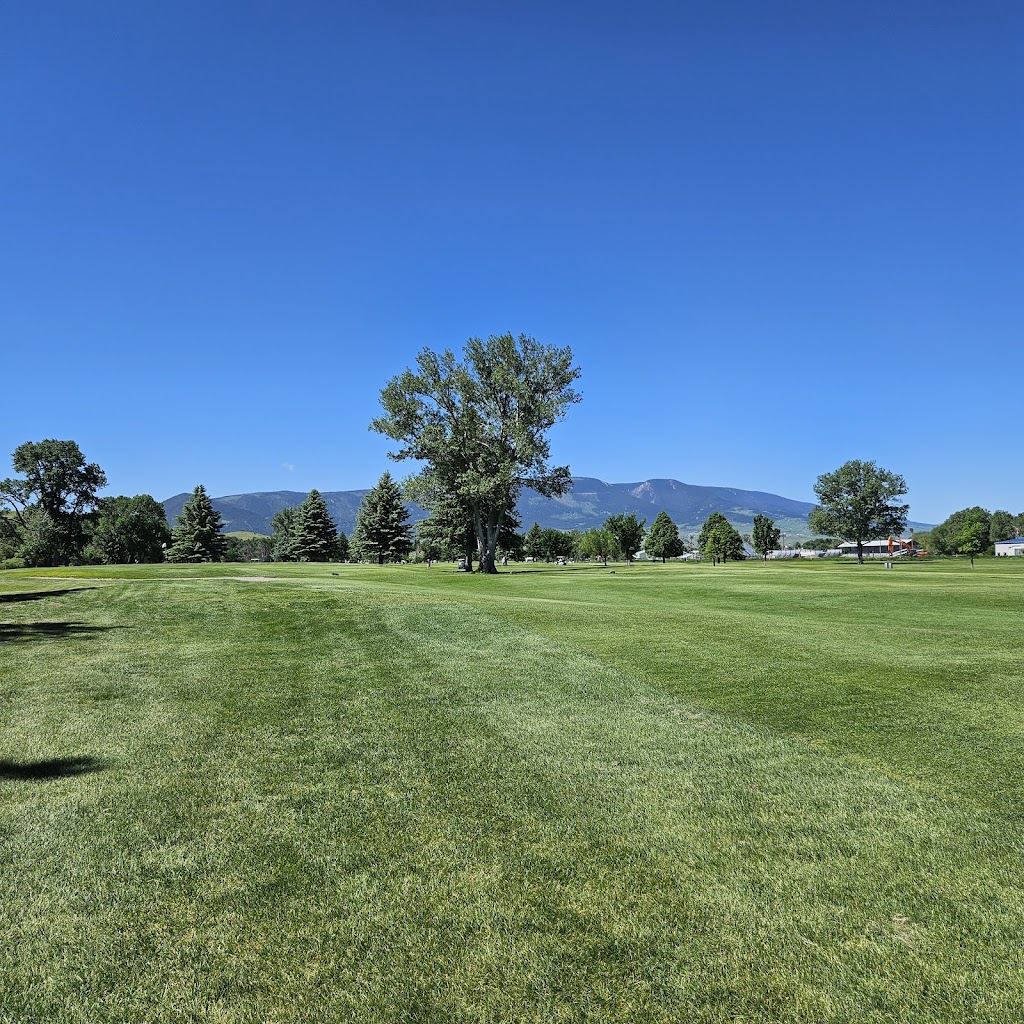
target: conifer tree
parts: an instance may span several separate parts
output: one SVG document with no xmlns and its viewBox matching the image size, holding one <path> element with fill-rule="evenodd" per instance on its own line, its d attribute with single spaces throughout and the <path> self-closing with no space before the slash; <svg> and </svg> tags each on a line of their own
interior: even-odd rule
<svg viewBox="0 0 1024 1024">
<path fill-rule="evenodd" d="M 300 561 L 325 562 L 334 559 L 337 555 L 337 527 L 331 517 L 325 501 L 318 490 L 314 488 L 299 508 L 296 518 L 293 545 L 293 552 Z"/>
<path fill-rule="evenodd" d="M 219 512 L 215 510 L 203 485 L 198 485 L 177 517 L 178 526 L 172 530 L 172 545 L 166 550 L 166 560 L 173 562 L 202 562 L 222 560 L 226 546 L 226 539 L 221 532 L 223 523 Z"/>
<path fill-rule="evenodd" d="M 683 553 L 684 548 L 678 532 L 678 527 L 665 511 L 660 511 L 645 539 L 645 550 L 649 557 L 660 558 L 664 564 L 667 557 L 675 557 Z"/>
<path fill-rule="evenodd" d="M 380 564 L 390 561 L 397 561 L 411 549 L 410 531 L 407 513 L 400 488 L 386 470 L 375 487 L 366 494 L 357 513 L 355 529 L 351 544 L 358 552 L 360 558 L 375 560 Z"/>
<path fill-rule="evenodd" d="M 350 547 L 349 540 L 344 532 L 339 532 L 336 541 L 336 550 L 338 562 L 347 562 L 350 557 Z"/>
</svg>

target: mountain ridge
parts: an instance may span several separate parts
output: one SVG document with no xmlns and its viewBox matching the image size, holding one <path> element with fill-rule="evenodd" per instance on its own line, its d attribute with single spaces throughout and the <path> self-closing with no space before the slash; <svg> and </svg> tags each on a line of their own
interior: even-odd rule
<svg viewBox="0 0 1024 1024">
<path fill-rule="evenodd" d="M 815 505 L 768 492 L 738 488 L 688 484 L 668 477 L 621 483 L 611 483 L 592 477 L 573 477 L 571 490 L 561 497 L 547 498 L 525 489 L 517 506 L 525 531 L 536 521 L 543 527 L 583 530 L 602 525 L 609 515 L 634 512 L 649 525 L 662 509 L 676 522 L 682 535 L 697 533 L 711 512 L 721 512 L 742 534 L 751 532 L 754 515 L 761 514 L 773 519 L 790 542 L 814 536 L 807 526 L 807 514 Z M 272 533 L 270 521 L 280 509 L 301 504 L 308 492 L 282 490 L 221 496 L 210 499 L 224 521 L 224 532 L 247 531 L 264 534 Z M 321 492 L 338 529 L 351 535 L 359 506 L 368 489 Z M 183 492 L 163 501 L 168 521 L 172 523 L 191 494 Z M 428 512 L 412 502 L 407 505 L 413 523 L 426 519 Z M 928 524 L 909 522 L 914 529 L 928 528 Z"/>
</svg>

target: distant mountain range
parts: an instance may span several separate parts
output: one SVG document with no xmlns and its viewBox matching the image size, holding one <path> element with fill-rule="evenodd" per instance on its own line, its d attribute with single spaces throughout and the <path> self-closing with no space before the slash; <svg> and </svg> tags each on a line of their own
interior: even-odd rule
<svg viewBox="0 0 1024 1024">
<path fill-rule="evenodd" d="M 650 524 L 662 509 L 679 525 L 681 534 L 697 533 L 711 512 L 721 512 L 742 534 L 751 532 L 754 515 L 761 514 L 772 518 L 790 542 L 811 537 L 806 518 L 813 504 L 768 493 L 724 487 L 699 486 L 668 479 L 653 479 L 637 483 L 609 483 L 590 477 L 574 477 L 571 491 L 559 498 L 546 498 L 530 490 L 524 492 L 518 505 L 524 531 L 537 521 L 542 527 L 583 530 L 599 526 L 612 514 L 634 512 Z M 273 491 L 214 497 L 211 501 L 223 518 L 225 532 L 246 531 L 270 535 L 272 518 L 280 509 L 301 504 L 307 493 L 292 491 Z M 357 510 L 367 489 L 322 493 L 338 529 L 350 535 L 354 527 Z M 181 493 L 163 502 L 168 519 L 172 524 L 191 494 Z M 422 507 L 409 503 L 410 517 L 415 523 L 429 515 Z M 909 523 L 915 529 L 927 529 L 929 524 Z"/>
</svg>

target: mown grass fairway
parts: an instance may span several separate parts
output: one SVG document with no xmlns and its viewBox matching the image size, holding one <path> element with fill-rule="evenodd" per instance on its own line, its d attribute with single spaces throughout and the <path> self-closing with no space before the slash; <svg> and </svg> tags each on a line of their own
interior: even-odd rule
<svg viewBox="0 0 1024 1024">
<path fill-rule="evenodd" d="M 171 566 L 45 571 L 0 574 L 0 893 L 0 1020 L 20 1023 L 77 1021 L 639 1022 L 1012 1021 L 1024 1017 L 1024 713 L 1021 702 L 1024 564 L 1011 560 L 935 565 L 685 565 L 551 569 L 479 579 L 443 567 Z"/>
</svg>

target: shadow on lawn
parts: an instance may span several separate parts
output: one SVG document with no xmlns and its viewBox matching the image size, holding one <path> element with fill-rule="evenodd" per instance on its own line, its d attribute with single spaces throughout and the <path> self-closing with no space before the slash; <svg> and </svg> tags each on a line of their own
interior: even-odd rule
<svg viewBox="0 0 1024 1024">
<path fill-rule="evenodd" d="M 91 757 L 76 757 L 74 758 L 58 758 L 22 763 L 0 760 L 0 781 L 40 781 L 71 777 L 102 770 L 105 766 L 103 762 Z"/>
<path fill-rule="evenodd" d="M 0 603 L 10 603 L 40 600 L 51 597 L 59 597 L 78 592 L 98 589 L 90 586 L 44 591 L 0 594 Z"/>
<path fill-rule="evenodd" d="M 0 642 L 22 642 L 37 639 L 64 639 L 76 636 L 91 635 L 107 632 L 111 630 L 129 628 L 124 626 L 92 626 L 79 622 L 70 621 L 64 622 L 0 623 Z"/>
</svg>

